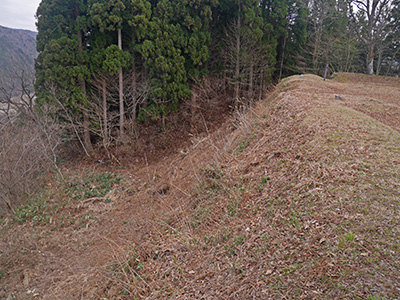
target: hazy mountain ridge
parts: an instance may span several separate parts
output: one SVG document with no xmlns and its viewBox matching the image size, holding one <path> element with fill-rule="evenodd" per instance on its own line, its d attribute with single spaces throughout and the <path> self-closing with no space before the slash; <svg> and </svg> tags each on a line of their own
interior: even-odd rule
<svg viewBox="0 0 400 300">
<path fill-rule="evenodd" d="M 22 70 L 27 71 L 33 71 L 34 67 L 34 61 L 37 56 L 36 45 L 36 32 L 27 30 L 15 29 L 0 26 L 0 81 L 12 82 L 16 74 L 21 73 Z"/>
</svg>

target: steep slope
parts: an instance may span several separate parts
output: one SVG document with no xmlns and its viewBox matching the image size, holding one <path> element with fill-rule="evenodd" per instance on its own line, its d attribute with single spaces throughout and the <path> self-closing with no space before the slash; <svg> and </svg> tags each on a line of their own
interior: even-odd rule
<svg viewBox="0 0 400 300">
<path fill-rule="evenodd" d="M 10 80 L 14 77 L 22 71 L 33 72 L 34 60 L 37 56 L 36 47 L 36 32 L 28 31 L 29 30 L 12 29 L 0 26 L 0 80 Z"/>
<path fill-rule="evenodd" d="M 400 295 L 400 214 L 400 123 L 396 121 L 400 112 L 400 80 L 349 74 L 341 74 L 334 80 L 324 82 L 320 77 L 309 75 L 286 78 L 268 98 L 246 113 L 238 114 L 217 130 L 206 135 L 193 137 L 191 145 L 182 146 L 182 151 L 149 162 L 145 154 L 131 165 L 86 167 L 91 173 L 64 170 L 65 178 L 51 183 L 43 195 L 18 211 L 13 220 L 9 218 L 2 221 L 0 286 L 8 285 L 3 297 L 14 295 L 20 299 L 398 299 Z M 120 178 L 104 171 L 117 172 Z"/>
</svg>

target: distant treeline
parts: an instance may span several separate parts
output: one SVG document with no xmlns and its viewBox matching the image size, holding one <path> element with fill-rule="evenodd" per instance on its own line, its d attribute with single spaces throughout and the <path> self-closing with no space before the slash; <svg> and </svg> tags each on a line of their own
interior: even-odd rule
<svg viewBox="0 0 400 300">
<path fill-rule="evenodd" d="M 127 120 L 135 122 L 154 116 L 164 116 L 177 108 L 181 100 L 192 97 L 194 83 L 198 84 L 207 77 L 220 86 L 222 92 L 231 95 L 234 103 L 249 101 L 258 95 L 274 80 L 299 72 L 309 72 L 321 74 L 327 63 L 331 72 L 348 71 L 394 75 L 399 73 L 399 20 L 400 1 L 378 0 L 350 1 L 346 0 L 169 0 L 43 0 L 37 11 L 38 22 L 37 49 L 39 53 L 36 63 L 36 91 L 40 103 L 56 103 L 71 115 L 81 115 L 83 134 L 83 141 L 87 149 L 91 149 L 90 135 L 95 131 L 101 132 L 104 142 L 108 142 L 112 134 L 112 124 L 119 123 L 119 136 L 123 138 Z"/>
</svg>

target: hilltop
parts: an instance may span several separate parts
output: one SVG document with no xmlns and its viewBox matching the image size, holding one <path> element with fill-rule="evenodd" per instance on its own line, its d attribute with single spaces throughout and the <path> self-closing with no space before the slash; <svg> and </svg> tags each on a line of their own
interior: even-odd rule
<svg viewBox="0 0 400 300">
<path fill-rule="evenodd" d="M 394 299 L 400 298 L 400 202 L 400 80 L 395 78 L 340 73 L 332 80 L 325 81 L 315 75 L 293 76 L 282 81 L 267 98 L 256 104 L 246 112 L 238 113 L 200 135 L 192 135 L 190 139 L 157 156 L 144 152 L 100 164 L 97 160 L 68 162 L 62 169 L 64 178 L 54 177 L 42 193 L 17 210 L 15 215 L 2 220 L 0 246 L 0 283 L 3 299 L 14 296 L 18 299 Z"/>
</svg>

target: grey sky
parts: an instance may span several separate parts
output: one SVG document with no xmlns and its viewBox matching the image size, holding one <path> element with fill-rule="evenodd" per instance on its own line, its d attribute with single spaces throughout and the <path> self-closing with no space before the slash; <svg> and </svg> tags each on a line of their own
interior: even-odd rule
<svg viewBox="0 0 400 300">
<path fill-rule="evenodd" d="M 36 31 L 36 27 L 35 24 L 36 20 L 34 16 L 41 0 L 0 0 L 0 25 L 6 27 L 18 29 L 27 29 L 32 31 Z"/>
</svg>

